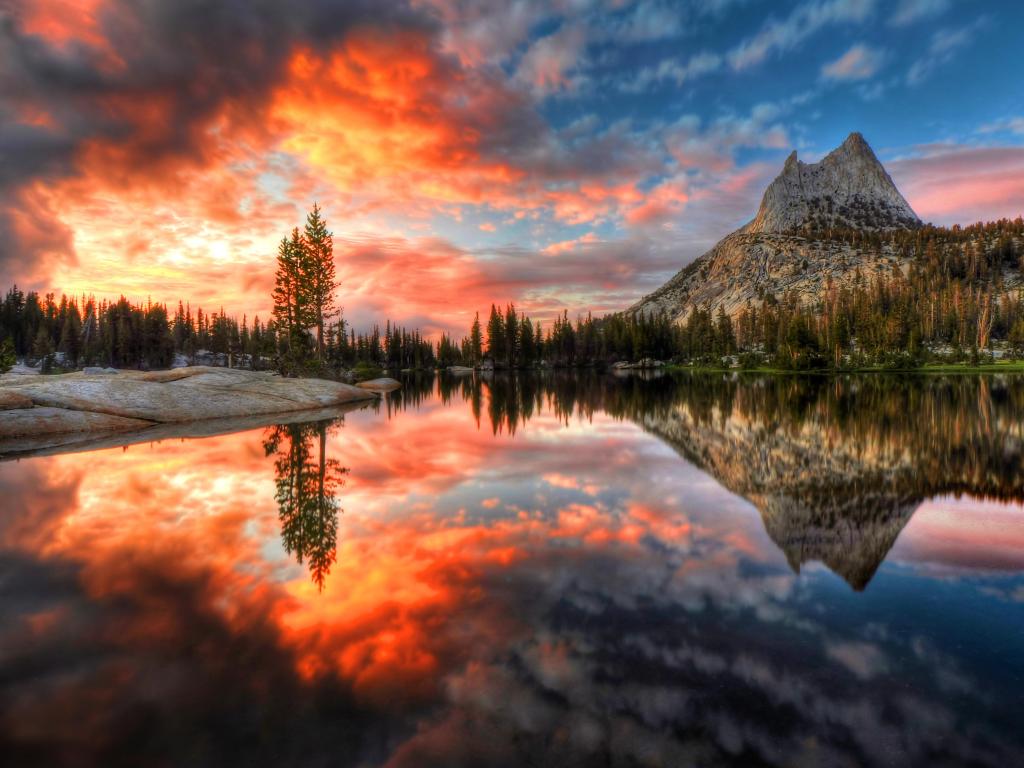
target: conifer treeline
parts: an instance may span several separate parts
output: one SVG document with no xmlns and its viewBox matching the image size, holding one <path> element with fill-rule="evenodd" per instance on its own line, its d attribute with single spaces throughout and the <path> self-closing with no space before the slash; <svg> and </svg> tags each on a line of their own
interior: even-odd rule
<svg viewBox="0 0 1024 768">
<path fill-rule="evenodd" d="M 339 371 L 361 364 L 390 369 L 481 364 L 490 359 L 496 367 L 527 368 L 540 364 L 575 366 L 644 359 L 720 362 L 724 356 L 795 369 L 887 362 L 914 363 L 942 348 L 955 359 L 976 358 L 998 340 L 1013 356 L 1024 356 L 1024 290 L 1019 281 L 1024 265 L 1024 218 L 947 229 L 931 227 L 885 233 L 839 230 L 803 234 L 843 242 L 881 254 L 890 269 L 870 276 L 856 273 L 847 285 L 827 284 L 815 305 L 802 304 L 795 295 L 765 296 L 762 306 L 747 305 L 733 318 L 704 309 L 693 310 L 683 324 L 661 316 L 614 315 L 571 319 L 564 312 L 546 329 L 512 306 L 492 306 L 485 327 L 477 314 L 468 335 L 457 341 L 445 333 L 435 344 L 413 330 L 389 322 L 358 335 L 334 306 L 332 238 L 315 206 L 302 233 L 296 228 L 279 249 L 274 318 L 266 322 L 228 317 L 223 311 L 207 313 L 180 302 L 173 316 L 164 304 L 135 305 L 123 297 L 116 302 L 9 290 L 0 303 L 0 365 L 13 354 L 51 367 L 61 360 L 65 366 L 167 367 L 178 353 L 194 362 L 203 350 L 245 367 L 286 367 L 298 349 L 322 370 Z M 1006 284 L 1007 274 L 1016 277 L 1012 286 Z"/>
<path fill-rule="evenodd" d="M 1024 287 L 1019 280 L 1024 271 L 1024 221 L 1021 217 L 967 227 L 938 228 L 930 226 L 887 233 L 865 233 L 854 230 L 828 232 L 832 239 L 873 250 L 892 260 L 889 271 L 869 277 L 856 271 L 851 284 L 840 286 L 828 282 L 815 305 L 801 305 L 796 296 L 766 297 L 763 307 L 743 307 L 731 329 L 719 322 L 713 323 L 707 312 L 693 312 L 682 332 L 693 348 L 691 354 L 753 352 L 783 367 L 798 368 L 892 362 L 899 364 L 919 362 L 941 349 L 951 359 L 976 358 L 998 340 L 1015 358 L 1024 355 Z M 1008 274 L 1015 277 L 1012 287 L 1006 283 Z M 697 339 L 708 339 L 702 346 Z"/>
<path fill-rule="evenodd" d="M 804 369 L 881 364 L 909 367 L 941 352 L 946 359 L 975 361 L 998 340 L 1012 357 L 1024 356 L 1024 224 L 1021 217 L 965 227 L 940 228 L 932 226 L 888 232 L 837 229 L 800 232 L 813 239 L 829 239 L 884 256 L 891 268 L 869 277 L 855 270 L 851 283 L 841 286 L 828 281 L 818 302 L 805 305 L 796 294 L 765 296 L 762 305 L 747 304 L 734 318 L 702 307 L 691 311 L 684 323 L 674 323 L 664 316 L 614 314 L 596 320 L 589 315 L 572 323 L 565 312 L 545 331 L 510 305 L 503 311 L 492 305 L 484 338 L 478 318 L 459 348 L 445 341 L 444 363 L 476 364 L 489 357 L 497 367 L 527 368 L 541 361 L 553 365 L 577 366 L 647 358 L 719 365 L 728 356 L 742 364 Z M 1015 275 L 1014 286 L 1006 285 L 1005 276 Z"/>
<path fill-rule="evenodd" d="M 14 285 L 0 302 L 0 344 L 9 345 L 17 357 L 41 362 L 45 371 L 53 368 L 59 355 L 69 369 L 80 365 L 99 364 L 117 367 L 167 367 L 173 362 L 175 342 L 166 306 L 159 304 L 134 305 L 123 297 L 114 302 L 64 296 L 58 302 L 52 293 L 41 296 L 35 292 L 24 293 Z"/>
<path fill-rule="evenodd" d="M 0 347 L 9 343 L 14 356 L 49 369 L 94 365 L 124 368 L 168 368 L 179 354 L 191 362 L 208 362 L 260 369 L 276 366 L 280 355 L 287 350 L 290 338 L 273 320 L 263 323 L 258 316 L 250 323 L 245 315 L 240 322 L 223 311 L 208 312 L 180 302 L 172 315 L 165 304 L 134 304 L 122 297 L 114 303 L 89 297 L 73 297 L 25 292 L 14 285 L 0 301 Z M 324 327 L 324 366 L 341 370 L 362 363 L 375 366 L 424 368 L 435 365 L 436 347 L 418 331 L 387 323 L 383 334 L 376 325 L 368 333 L 358 334 L 340 317 Z"/>
</svg>

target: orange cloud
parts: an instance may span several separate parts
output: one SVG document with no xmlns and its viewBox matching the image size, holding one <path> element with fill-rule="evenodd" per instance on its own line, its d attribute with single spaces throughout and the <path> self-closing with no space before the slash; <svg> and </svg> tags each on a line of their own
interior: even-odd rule
<svg viewBox="0 0 1024 768">
<path fill-rule="evenodd" d="M 127 6 L 48 0 L 11 6 L 11 35 L 24 69 L 4 100 L 36 150 L 12 154 L 0 191 L 0 236 L 12 244 L 0 257 L 2 270 L 25 287 L 172 302 L 182 298 L 205 307 L 267 317 L 276 243 L 319 200 L 337 237 L 342 304 L 360 327 L 389 316 L 435 335 L 442 330 L 464 332 L 475 311 L 512 301 L 546 322 L 559 312 L 618 310 L 658 284 L 693 253 L 752 214 L 767 165 L 735 166 L 737 148 L 777 148 L 790 142 L 773 105 L 707 122 L 692 116 L 642 129 L 623 121 L 609 125 L 590 114 L 556 129 L 538 107 L 544 91 L 569 88 L 587 39 L 577 26 L 567 25 L 523 48 L 531 30 L 553 14 L 543 3 L 525 3 L 512 18 L 447 0 L 425 0 L 392 15 L 358 10 L 337 16 L 295 15 L 273 6 L 251 8 L 245 24 L 216 3 L 199 17 L 185 6 Z M 1019 214 L 1024 196 L 1015 149 L 933 148 L 892 167 L 920 214 L 946 221 Z M 424 236 L 464 222 L 472 232 L 496 232 L 496 213 L 531 247 L 482 252 L 478 244 Z M 660 250 L 641 239 L 697 229 L 691 241 Z M 490 55 L 516 64 L 516 75 L 488 61 Z M 582 237 L 566 231 L 572 225 L 592 230 Z"/>
<path fill-rule="evenodd" d="M 482 186 L 489 181 L 506 181 L 512 171 L 498 164 L 482 162 L 476 147 L 480 130 L 465 124 L 453 110 L 456 96 L 480 102 L 486 98 L 479 84 L 467 83 L 466 76 L 446 64 L 433 52 L 430 38 L 417 33 L 383 35 L 368 31 L 351 37 L 325 57 L 304 49 L 291 56 L 286 82 L 276 88 L 271 97 L 270 116 L 276 121 L 283 149 L 299 157 L 322 174 L 342 193 L 355 200 L 394 195 L 407 202 L 417 198 L 438 202 L 478 200 Z M 473 181 L 464 181 L 471 167 Z"/>
</svg>

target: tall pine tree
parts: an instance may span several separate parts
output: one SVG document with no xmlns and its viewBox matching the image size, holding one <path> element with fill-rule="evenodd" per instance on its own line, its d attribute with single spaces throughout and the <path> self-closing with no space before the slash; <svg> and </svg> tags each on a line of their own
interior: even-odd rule
<svg viewBox="0 0 1024 768">
<path fill-rule="evenodd" d="M 285 347 L 285 358 L 295 364 L 302 364 L 306 362 L 308 347 L 306 330 L 311 324 L 311 304 L 305 278 L 307 271 L 307 253 L 305 244 L 298 228 L 294 228 L 290 239 L 286 238 L 279 243 L 275 280 L 273 316 Z M 200 316 L 200 333 L 202 336 L 202 320 Z"/>
<path fill-rule="evenodd" d="M 472 363 L 475 365 L 479 364 L 483 356 L 482 347 L 482 337 L 481 326 L 478 312 L 477 312 L 471 329 L 469 343 L 469 351 Z"/>
<path fill-rule="evenodd" d="M 322 216 L 318 205 L 314 204 L 313 209 L 307 216 L 304 234 L 305 252 L 304 268 L 305 286 L 308 290 L 311 317 L 316 328 L 317 359 L 322 362 L 324 357 L 324 333 L 325 325 L 337 312 L 335 294 L 338 286 L 333 256 L 333 234 L 327 230 L 326 222 Z"/>
<path fill-rule="evenodd" d="M 505 336 L 505 324 L 501 314 L 492 303 L 487 329 L 488 335 L 488 353 L 492 358 L 496 364 L 504 363 L 507 352 L 507 348 Z"/>
</svg>

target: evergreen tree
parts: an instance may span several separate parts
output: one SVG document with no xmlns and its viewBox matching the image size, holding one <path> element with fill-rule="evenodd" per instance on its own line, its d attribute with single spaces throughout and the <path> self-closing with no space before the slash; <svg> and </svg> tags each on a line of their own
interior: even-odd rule
<svg viewBox="0 0 1024 768">
<path fill-rule="evenodd" d="M 33 343 L 32 352 L 32 357 L 40 366 L 41 372 L 45 374 L 52 372 L 54 364 L 54 347 L 49 333 L 45 326 L 40 325 Z"/>
<path fill-rule="evenodd" d="M 717 351 L 719 355 L 729 355 L 734 353 L 736 348 L 735 339 L 732 322 L 729 316 L 725 314 L 723 305 L 719 305 L 715 329 L 715 339 L 717 346 Z"/>
<path fill-rule="evenodd" d="M 312 325 L 311 300 L 306 282 L 307 268 L 307 250 L 298 229 L 294 228 L 290 239 L 283 239 L 279 244 L 273 296 L 274 303 L 273 312 L 275 325 L 281 333 L 284 352 L 282 368 L 287 371 L 296 366 L 303 367 L 308 357 L 307 328 Z"/>
<path fill-rule="evenodd" d="M 519 326 L 518 317 L 514 305 L 509 304 L 506 309 L 504 325 L 504 333 L 505 355 L 507 367 L 511 369 L 517 366 L 518 361 L 519 331 Z"/>
<path fill-rule="evenodd" d="M 496 307 L 492 304 L 487 327 L 488 341 L 488 355 L 497 363 L 503 362 L 507 356 L 507 347 L 505 335 L 505 324 L 501 315 L 498 311 Z"/>
<path fill-rule="evenodd" d="M 11 370 L 16 363 L 16 355 L 12 338 L 5 338 L 0 344 L 0 374 L 6 373 Z"/>
<path fill-rule="evenodd" d="M 479 312 L 476 312 L 474 320 L 471 329 L 468 348 L 470 359 L 473 365 L 478 365 L 483 358 L 481 326 L 479 316 Z"/>
<path fill-rule="evenodd" d="M 324 358 L 324 335 L 325 323 L 337 313 L 335 296 L 338 285 L 336 278 L 333 254 L 333 234 L 327 230 L 326 222 L 321 215 L 318 205 L 314 204 L 312 211 L 307 216 L 304 235 L 305 253 L 304 266 L 304 288 L 308 290 L 311 317 L 316 327 L 317 359 L 322 362 Z"/>
<path fill-rule="evenodd" d="M 64 355 L 64 366 L 77 367 L 81 354 L 82 326 L 81 317 L 77 305 L 73 301 L 68 307 L 62 327 L 59 349 Z"/>
</svg>

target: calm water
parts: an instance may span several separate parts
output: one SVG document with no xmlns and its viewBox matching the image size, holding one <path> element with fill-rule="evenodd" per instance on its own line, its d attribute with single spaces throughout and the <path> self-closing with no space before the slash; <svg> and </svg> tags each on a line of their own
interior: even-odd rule
<svg viewBox="0 0 1024 768">
<path fill-rule="evenodd" d="M 330 421 L 290 424 L 203 439 L 175 440 L 0 462 L 0 750 L 4 765 L 361 766 L 570 765 L 1011 766 L 1024 764 L 1024 380 L 983 378 L 566 378 L 414 379 L 385 402 Z"/>
</svg>

